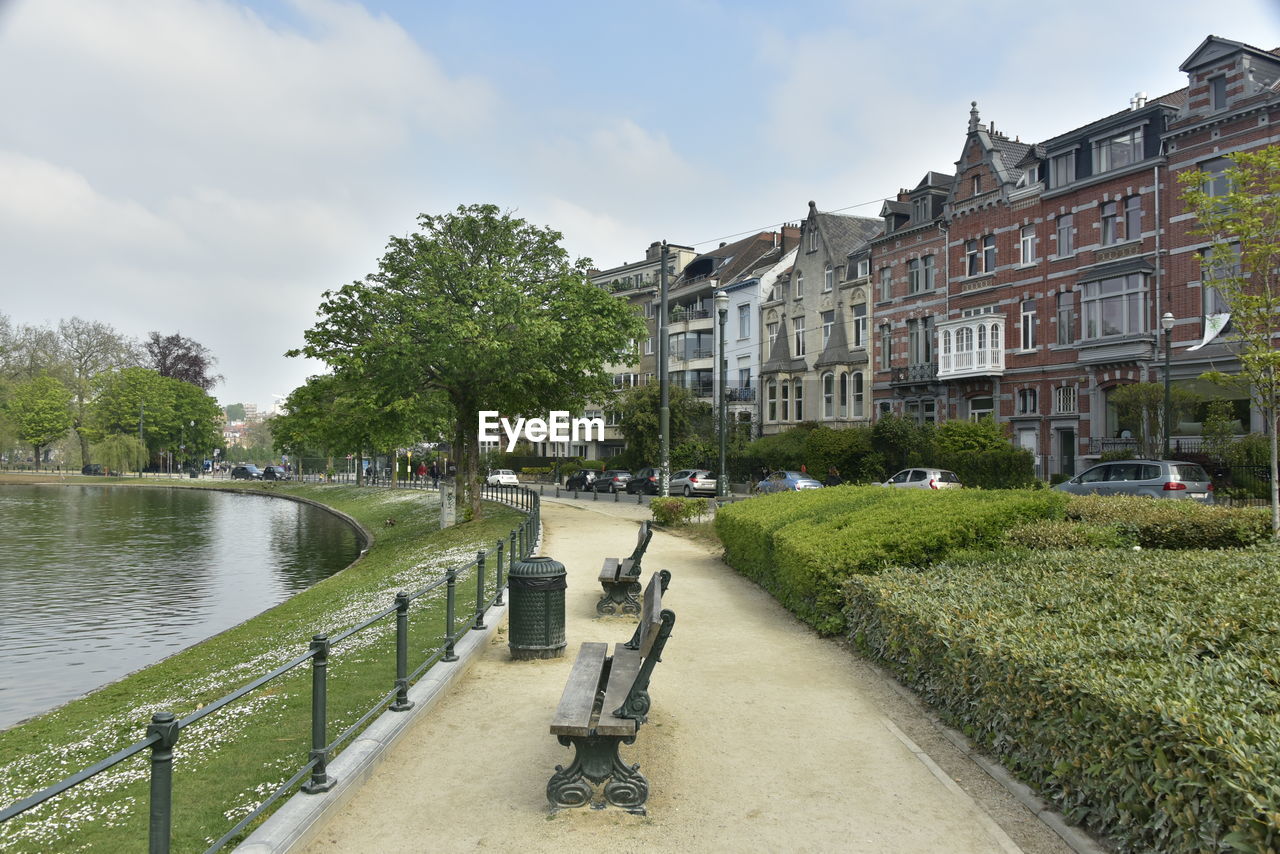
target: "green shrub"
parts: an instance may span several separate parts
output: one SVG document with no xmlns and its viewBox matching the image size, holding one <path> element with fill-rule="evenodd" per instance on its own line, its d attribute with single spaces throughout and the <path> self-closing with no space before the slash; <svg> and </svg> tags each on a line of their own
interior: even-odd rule
<svg viewBox="0 0 1280 854">
<path fill-rule="evenodd" d="M 1034 550 L 1059 550 L 1125 548 L 1137 545 L 1134 539 L 1128 538 L 1113 526 L 1093 524 L 1056 519 L 1045 519 L 1014 526 L 1005 532 L 1005 540 L 1009 545 Z"/>
<path fill-rule="evenodd" d="M 956 451 L 940 453 L 938 458 L 940 467 L 954 471 L 965 486 L 987 489 L 1011 489 L 1029 487 L 1036 482 L 1033 454 L 1025 449 L 1011 446 L 1006 443 L 1002 446 L 978 451 Z"/>
<path fill-rule="evenodd" d="M 927 565 L 955 550 L 983 546 L 998 547 L 1005 528 L 1032 519 L 1060 517 L 1067 497 L 1060 493 L 1023 491 L 913 490 L 844 486 L 835 488 L 767 496 L 721 509 L 716 518 L 716 530 L 725 546 L 726 561 L 765 588 L 802 619 L 825 634 L 838 633 L 842 628 L 843 582 L 854 573 L 871 573 L 888 564 Z"/>
<path fill-rule="evenodd" d="M 705 515 L 710 509 L 710 499 L 702 498 L 693 498 L 671 497 L 665 498 L 655 497 L 651 500 L 650 507 L 654 521 L 664 525 L 687 524 L 696 516 Z"/>
<path fill-rule="evenodd" d="M 1264 508 L 1233 508 L 1199 504 L 1191 501 L 1162 500 L 1135 496 L 1073 496 L 1067 506 L 1067 519 L 1114 527 L 1124 538 L 1146 548 L 1189 549 L 1214 549 L 1246 547 L 1263 541 L 1270 536 L 1270 519 Z"/>
<path fill-rule="evenodd" d="M 853 578 L 847 587 L 849 635 L 860 649 L 890 666 L 903 681 L 1075 821 L 1111 834 L 1129 851 L 1274 851 L 1280 844 L 1280 602 L 1280 562 L 1274 549 L 1258 548 L 1227 553 L 1112 552 L 1103 560 L 1093 553 L 1047 552 L 1033 561 L 1012 558 L 981 564 L 944 564 L 919 572 L 899 568 Z"/>
</svg>

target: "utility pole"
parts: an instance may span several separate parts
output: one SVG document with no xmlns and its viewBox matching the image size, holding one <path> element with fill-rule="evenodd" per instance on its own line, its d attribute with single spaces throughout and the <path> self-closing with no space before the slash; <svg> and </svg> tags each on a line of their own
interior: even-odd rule
<svg viewBox="0 0 1280 854">
<path fill-rule="evenodd" d="M 670 419 L 668 365 L 668 243 L 664 240 L 662 244 L 660 260 L 660 290 L 658 336 L 658 370 L 660 386 L 660 462 L 659 493 L 662 497 L 670 496 Z"/>
</svg>

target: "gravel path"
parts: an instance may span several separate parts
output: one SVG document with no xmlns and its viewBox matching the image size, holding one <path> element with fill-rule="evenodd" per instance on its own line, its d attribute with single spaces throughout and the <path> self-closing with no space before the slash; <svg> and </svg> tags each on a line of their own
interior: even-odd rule
<svg viewBox="0 0 1280 854">
<path fill-rule="evenodd" d="M 354 797 L 319 828 L 305 852 L 422 851 L 628 851 L 1057 852 L 1070 851 L 1061 840 L 943 737 L 939 729 L 887 679 L 837 642 L 819 639 L 766 594 L 725 565 L 708 546 L 659 531 L 645 556 L 646 574 L 667 567 L 674 576 L 663 604 L 677 613 L 674 631 L 651 683 L 654 710 L 623 758 L 639 763 L 652 788 L 644 818 L 613 809 L 549 811 L 544 787 L 555 766 L 572 759 L 547 728 L 580 642 L 628 639 L 635 618 L 596 618 L 597 574 L 604 556 L 624 556 L 634 547 L 637 520 L 648 517 L 648 508 L 624 504 L 543 501 L 544 552 L 567 566 L 566 626 L 569 644 L 565 658 L 513 663 L 502 631 L 454 691 L 422 719 Z"/>
</svg>

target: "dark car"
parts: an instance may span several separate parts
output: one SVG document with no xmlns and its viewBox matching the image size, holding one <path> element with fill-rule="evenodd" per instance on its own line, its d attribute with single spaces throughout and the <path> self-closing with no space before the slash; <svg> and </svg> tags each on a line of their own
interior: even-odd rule
<svg viewBox="0 0 1280 854">
<path fill-rule="evenodd" d="M 660 487 L 660 468 L 648 467 L 639 470 L 626 484 L 626 493 L 631 494 L 641 494 L 658 495 Z"/>
<path fill-rule="evenodd" d="M 238 465 L 233 468 L 231 472 L 231 479 L 260 480 L 264 479 L 264 472 L 255 465 L 251 464 L 245 465 Z"/>
<path fill-rule="evenodd" d="M 607 470 L 600 474 L 591 485 L 591 489 L 596 492 L 603 491 L 613 493 L 625 490 L 627 484 L 632 478 L 631 472 L 624 470 Z"/>
<path fill-rule="evenodd" d="M 594 470 L 580 469 L 572 473 L 567 479 L 565 485 L 565 489 L 576 490 L 589 490 L 598 473 Z"/>
<path fill-rule="evenodd" d="M 83 467 L 81 471 L 81 475 L 98 476 L 104 476 L 108 474 L 108 471 L 100 464 L 88 464 Z"/>
<path fill-rule="evenodd" d="M 281 466 L 267 466 L 262 472 L 262 479 L 267 480 L 287 481 L 291 479 L 290 473 Z"/>
</svg>

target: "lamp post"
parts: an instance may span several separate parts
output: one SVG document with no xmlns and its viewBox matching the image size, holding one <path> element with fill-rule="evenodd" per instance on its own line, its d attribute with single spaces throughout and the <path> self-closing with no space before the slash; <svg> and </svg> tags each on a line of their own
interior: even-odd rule
<svg viewBox="0 0 1280 854">
<path fill-rule="evenodd" d="M 1161 326 L 1164 333 L 1164 375 L 1163 452 L 1162 457 L 1167 460 L 1170 456 L 1170 442 L 1172 409 L 1171 386 L 1171 339 L 1175 318 L 1171 312 L 1165 312 L 1161 318 Z"/>
<path fill-rule="evenodd" d="M 718 358 L 720 379 L 718 399 L 719 414 L 718 429 L 719 456 L 717 486 L 717 497 L 722 499 L 728 496 L 728 483 L 726 445 L 727 437 L 727 365 L 725 335 L 729 298 L 725 290 L 717 288 L 713 301 L 718 314 L 719 334 L 719 354 Z"/>
</svg>

